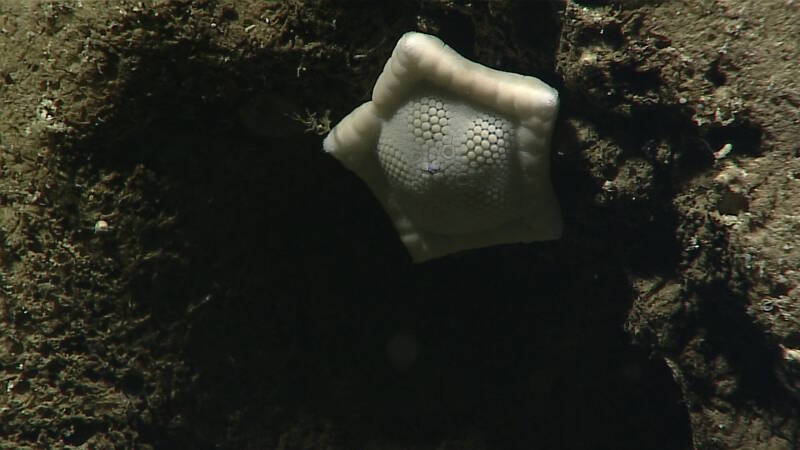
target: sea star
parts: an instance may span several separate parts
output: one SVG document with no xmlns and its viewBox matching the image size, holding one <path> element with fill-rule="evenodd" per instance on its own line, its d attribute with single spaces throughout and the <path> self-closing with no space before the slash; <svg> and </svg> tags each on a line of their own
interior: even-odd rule
<svg viewBox="0 0 800 450">
<path fill-rule="evenodd" d="M 384 207 L 413 260 L 419 262 L 462 250 L 500 244 L 558 239 L 562 232 L 561 212 L 550 181 L 550 140 L 559 105 L 557 91 L 536 78 L 492 69 L 466 59 L 434 36 L 409 31 L 402 36 L 374 86 L 372 99 L 358 107 L 333 128 L 323 142 L 323 148 L 364 180 Z"/>
</svg>

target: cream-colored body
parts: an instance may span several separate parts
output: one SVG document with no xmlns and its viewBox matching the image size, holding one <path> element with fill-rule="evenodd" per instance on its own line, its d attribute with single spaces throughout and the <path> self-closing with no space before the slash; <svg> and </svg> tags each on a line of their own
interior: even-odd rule
<svg viewBox="0 0 800 450">
<path fill-rule="evenodd" d="M 374 87 L 372 100 L 358 107 L 341 121 L 324 140 L 324 148 L 365 181 L 385 208 L 414 261 L 419 262 L 461 250 L 498 244 L 558 239 L 563 231 L 560 210 L 551 185 L 549 169 L 550 138 L 558 109 L 558 92 L 536 78 L 498 71 L 467 60 L 433 36 L 411 32 L 401 38 Z"/>
</svg>

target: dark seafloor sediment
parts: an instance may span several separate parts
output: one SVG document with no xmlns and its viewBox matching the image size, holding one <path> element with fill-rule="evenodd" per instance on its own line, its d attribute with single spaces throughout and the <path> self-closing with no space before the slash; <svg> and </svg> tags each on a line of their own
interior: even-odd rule
<svg viewBox="0 0 800 450">
<path fill-rule="evenodd" d="M 0 448 L 510 449 L 514 448 L 615 449 L 796 449 L 800 390 L 800 178 L 798 50 L 800 3 L 791 0 L 471 2 L 218 1 L 0 0 L 0 388 Z M 563 240 L 478 250 L 420 265 L 411 264 L 388 219 L 361 181 L 320 150 L 321 133 L 367 97 L 397 38 L 409 29 L 435 34 L 465 56 L 495 68 L 538 76 L 560 90 L 562 107 L 554 140 L 553 181 L 567 221 Z M 417 360 L 400 371 L 386 354 L 399 343 L 417 346 Z"/>
</svg>

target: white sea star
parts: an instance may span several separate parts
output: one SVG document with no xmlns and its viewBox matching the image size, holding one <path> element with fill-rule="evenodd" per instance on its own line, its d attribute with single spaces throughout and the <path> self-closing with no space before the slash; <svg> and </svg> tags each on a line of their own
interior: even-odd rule
<svg viewBox="0 0 800 450">
<path fill-rule="evenodd" d="M 559 207 L 550 182 L 550 139 L 558 108 L 558 92 L 536 78 L 495 70 L 465 59 L 433 35 L 409 32 L 399 40 L 375 85 L 371 100 L 358 107 L 333 128 L 323 142 L 324 148 L 365 181 L 385 208 L 414 262 L 420 262 L 462 250 L 506 243 L 552 240 L 561 237 L 562 221 Z"/>
</svg>

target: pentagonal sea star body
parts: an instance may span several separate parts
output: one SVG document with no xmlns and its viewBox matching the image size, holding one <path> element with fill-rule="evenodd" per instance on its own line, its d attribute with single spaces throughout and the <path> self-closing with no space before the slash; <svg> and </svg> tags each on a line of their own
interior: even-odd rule
<svg viewBox="0 0 800 450">
<path fill-rule="evenodd" d="M 495 70 L 465 59 L 435 37 L 411 32 L 401 38 L 374 87 L 372 100 L 358 107 L 333 128 L 322 144 L 324 148 L 365 181 L 385 208 L 414 261 L 419 262 L 462 250 L 497 244 L 557 239 L 562 233 L 561 212 L 550 182 L 549 164 L 550 140 L 558 109 L 558 92 L 536 78 Z"/>
</svg>

